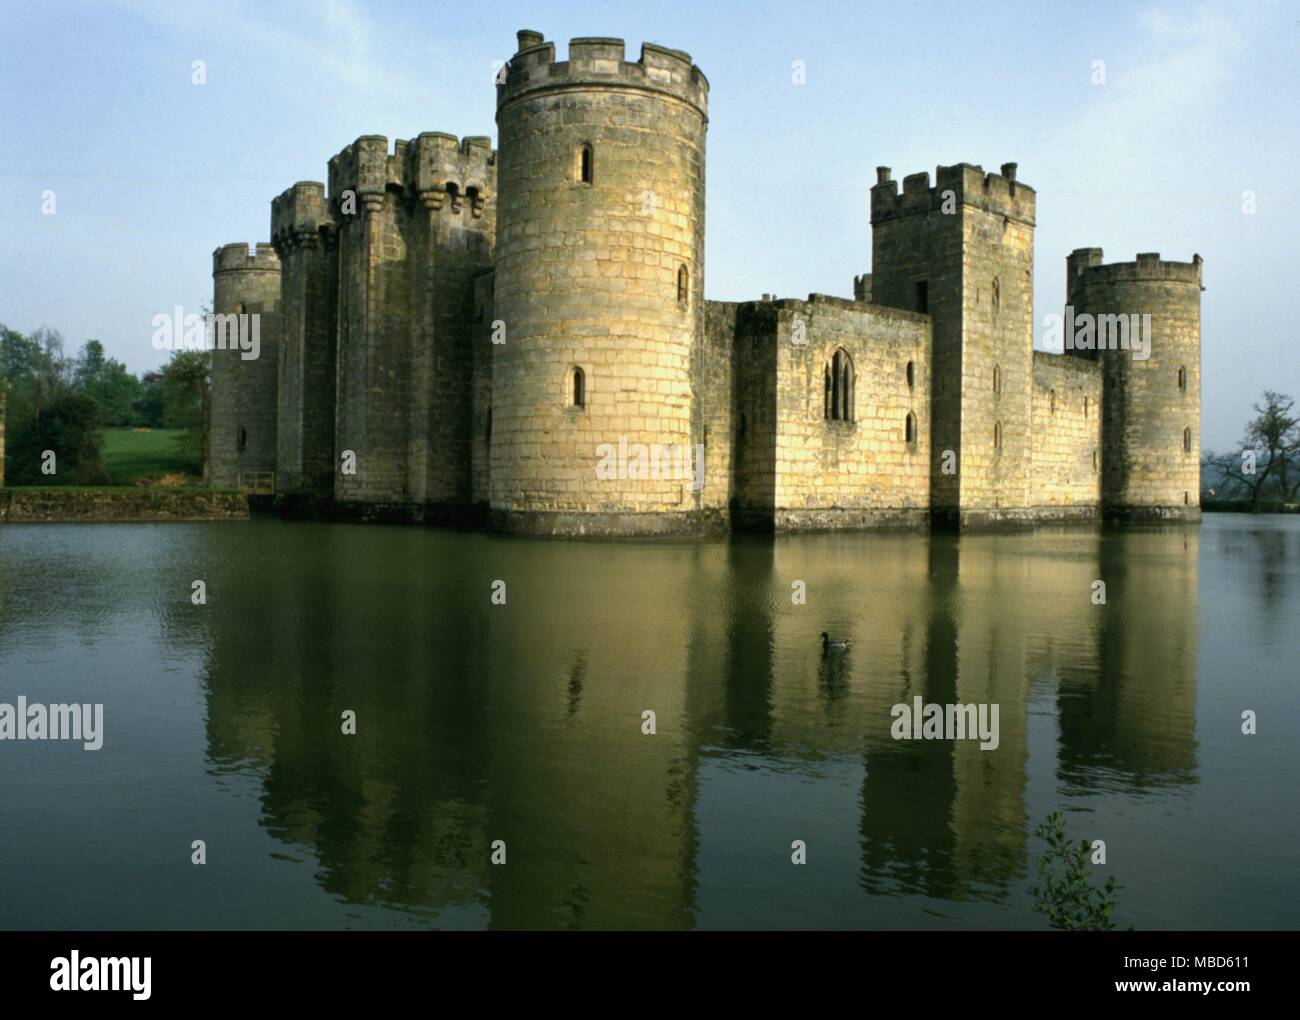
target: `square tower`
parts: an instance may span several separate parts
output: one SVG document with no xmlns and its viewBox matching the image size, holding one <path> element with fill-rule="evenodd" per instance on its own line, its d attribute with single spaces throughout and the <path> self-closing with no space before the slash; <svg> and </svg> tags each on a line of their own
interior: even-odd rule
<svg viewBox="0 0 1300 1020">
<path fill-rule="evenodd" d="M 934 187 L 927 172 L 906 176 L 901 194 L 889 168 L 880 167 L 871 194 L 872 250 L 872 299 L 876 304 L 928 313 L 933 323 L 931 415 L 931 501 L 935 522 L 961 525 L 1014 520 L 1029 507 L 1029 481 L 1033 324 L 1032 281 L 1035 192 L 1016 181 L 1016 163 L 1006 163 L 996 175 L 969 164 L 937 168 Z"/>
</svg>

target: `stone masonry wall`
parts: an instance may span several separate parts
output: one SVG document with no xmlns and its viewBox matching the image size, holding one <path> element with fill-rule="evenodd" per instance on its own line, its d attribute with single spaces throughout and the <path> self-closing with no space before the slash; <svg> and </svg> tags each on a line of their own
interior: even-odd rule
<svg viewBox="0 0 1300 1020">
<path fill-rule="evenodd" d="M 931 494 L 936 509 L 968 518 L 996 518 L 1009 508 L 1024 508 L 1028 502 L 1029 419 L 1032 382 L 1032 270 L 1035 193 L 1015 180 L 1015 164 L 1004 164 L 1001 174 L 987 174 L 978 166 L 962 164 L 939 168 L 932 188 L 928 172 L 906 176 L 901 195 L 888 167 L 878 168 L 878 180 L 872 191 L 873 263 L 870 283 L 874 301 L 891 307 L 918 310 L 923 302 L 933 320 L 933 357 Z M 946 450 L 956 454 L 956 473 L 944 471 Z"/>
<path fill-rule="evenodd" d="M 239 348 L 212 351 L 208 479 L 216 487 L 238 487 L 242 474 L 276 471 L 279 308 L 281 280 L 281 262 L 270 244 L 260 243 L 252 252 L 246 244 L 225 245 L 214 253 L 214 313 L 256 315 L 260 349 L 256 359 L 244 359 Z"/>
<path fill-rule="evenodd" d="M 301 490 L 332 494 L 336 465 L 334 449 L 338 273 L 336 225 L 321 182 L 298 182 L 272 202 L 272 241 L 281 259 L 281 334 L 278 394 L 276 488 L 281 494 Z"/>
<path fill-rule="evenodd" d="M 777 307 L 772 301 L 733 305 L 735 318 L 734 365 L 734 426 L 732 475 L 733 521 L 738 527 L 771 529 L 774 521 L 776 501 L 776 452 L 778 421 L 777 398 Z"/>
<path fill-rule="evenodd" d="M 704 438 L 692 388 L 699 378 L 693 367 L 704 322 L 703 277 L 705 102 L 707 83 L 686 54 L 646 44 L 637 63 L 626 62 L 622 40 L 574 39 L 566 62 L 556 62 L 554 45 L 524 31 L 505 84 L 498 86 L 500 207 L 495 285 L 497 317 L 505 322 L 508 341 L 494 348 L 491 504 L 498 526 L 548 531 L 584 531 L 581 515 L 619 514 L 619 528 L 637 529 L 636 515 L 684 515 L 699 508 L 688 478 L 652 477 L 597 478 L 597 447 L 622 443 L 690 449 Z M 584 404 L 572 400 L 575 368 L 584 375 Z M 672 528 L 663 520 L 642 519 L 649 529 Z M 585 147 L 591 179 L 582 179 Z"/>
<path fill-rule="evenodd" d="M 494 272 L 485 271 L 474 279 L 472 346 L 472 378 L 471 441 L 470 445 L 471 503 L 476 507 L 486 508 L 490 497 L 490 455 L 492 424 L 493 323 L 495 319 L 494 290 Z"/>
<path fill-rule="evenodd" d="M 960 472 L 944 473 L 941 458 L 946 449 L 960 458 L 962 442 L 962 291 L 963 239 L 955 212 L 945 212 L 944 200 L 930 189 L 928 173 L 914 174 L 905 178 L 901 195 L 888 167 L 880 167 L 871 194 L 872 252 L 871 295 L 875 304 L 930 314 L 932 320 L 931 405 L 931 498 L 934 506 L 955 511 L 960 502 Z"/>
<path fill-rule="evenodd" d="M 1104 509 L 1108 514 L 1121 516 L 1194 517 L 1199 513 L 1200 329 L 1201 261 L 1198 255 L 1191 264 L 1161 261 L 1157 254 L 1138 255 L 1136 262 L 1100 265 L 1101 250 L 1092 249 L 1091 265 L 1075 266 L 1078 274 L 1070 281 L 1069 298 L 1076 314 L 1151 315 L 1149 356 L 1142 361 L 1129 350 L 1101 351 L 1104 408 L 1102 468 Z"/>
<path fill-rule="evenodd" d="M 336 456 L 351 450 L 356 458 L 356 474 L 339 473 L 335 496 L 345 502 L 463 505 L 470 500 L 471 387 L 475 276 L 491 266 L 494 231 L 495 156 L 485 137 L 457 139 L 440 133 L 425 133 L 412 141 L 398 140 L 389 153 L 387 138 L 363 136 L 330 161 L 330 197 L 339 214 Z"/>
<path fill-rule="evenodd" d="M 451 135 L 423 134 L 407 149 L 407 191 L 422 196 L 412 212 L 412 412 L 410 436 L 411 497 L 415 502 L 460 508 L 471 503 L 471 478 L 473 339 L 479 327 L 476 317 L 475 279 L 492 265 L 496 228 L 496 165 L 489 138 L 478 136 L 459 141 Z"/>
<path fill-rule="evenodd" d="M 1101 491 L 1101 365 L 1089 359 L 1037 351 L 1033 353 L 1034 392 L 1031 430 L 1030 489 L 1029 502 L 1043 516 L 1094 516 L 1100 513 Z"/>
<path fill-rule="evenodd" d="M 1000 516 L 1002 511 L 1023 509 L 1030 505 L 1029 484 L 1033 331 L 1032 271 L 1035 192 L 1017 183 L 1009 164 L 1010 177 L 983 173 L 980 168 L 963 165 L 945 169 L 938 174 L 937 190 L 957 189 L 963 236 L 963 286 L 962 441 L 959 464 L 963 518 L 973 514 Z"/>
<path fill-rule="evenodd" d="M 705 445 L 705 482 L 699 496 L 699 508 L 721 513 L 728 508 L 732 497 L 735 387 L 735 367 L 732 359 L 736 341 L 737 303 L 705 301 L 705 323 L 699 348 L 692 361 L 694 405 L 700 421 L 692 430 Z"/>
<path fill-rule="evenodd" d="M 929 447 L 930 323 L 925 315 L 814 294 L 809 301 L 776 301 L 777 436 L 776 441 L 775 527 L 779 530 L 926 522 L 929 505 L 930 451 Z M 853 367 L 852 421 L 826 418 L 825 381 L 836 351 L 847 353 Z M 912 418 L 913 440 L 906 440 L 908 416 Z M 806 343 L 795 343 L 801 330 Z"/>
</svg>

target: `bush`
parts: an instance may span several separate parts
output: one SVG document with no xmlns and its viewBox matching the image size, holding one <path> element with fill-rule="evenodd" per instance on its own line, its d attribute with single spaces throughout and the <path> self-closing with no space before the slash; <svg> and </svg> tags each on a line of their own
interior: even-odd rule
<svg viewBox="0 0 1300 1020">
<path fill-rule="evenodd" d="M 105 485 L 109 480 L 100 458 L 100 406 L 93 398 L 83 394 L 66 394 L 51 401 L 32 417 L 20 422 L 8 438 L 6 462 L 7 483 L 11 485 Z M 47 450 L 55 453 L 55 473 L 49 476 L 41 472 Z"/>
<path fill-rule="evenodd" d="M 1035 833 L 1048 844 L 1048 852 L 1038 860 L 1038 871 L 1042 885 L 1031 888 L 1036 909 L 1047 915 L 1053 928 L 1071 931 L 1107 931 L 1116 929 L 1110 917 L 1115 908 L 1114 895 L 1118 888 L 1114 877 L 1108 877 L 1101 890 L 1089 885 L 1089 857 L 1090 845 L 1086 839 L 1072 845 L 1066 835 L 1063 814 L 1056 812 L 1049 815 Z"/>
</svg>

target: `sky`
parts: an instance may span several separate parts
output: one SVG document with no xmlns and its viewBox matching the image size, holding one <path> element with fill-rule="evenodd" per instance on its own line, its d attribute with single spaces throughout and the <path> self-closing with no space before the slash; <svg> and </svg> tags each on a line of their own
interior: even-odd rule
<svg viewBox="0 0 1300 1020">
<path fill-rule="evenodd" d="M 1130 261 L 1141 251 L 1181 262 L 1202 255 L 1202 446 L 1232 448 L 1264 388 L 1300 396 L 1300 336 L 1288 321 L 1300 224 L 1293 176 L 1300 163 L 1300 5 L 1293 3 L 864 3 L 517 3 L 454 5 L 374 0 L 170 2 L 54 2 L 6 8 L 0 27 L 0 322 L 26 333 L 44 324 L 62 332 L 72 350 L 93 337 L 134 372 L 158 366 L 166 355 L 151 346 L 154 315 L 211 302 L 211 252 L 223 243 L 267 241 L 271 198 L 297 180 L 324 180 L 328 158 L 362 134 L 411 139 L 424 130 L 495 137 L 493 62 L 510 58 L 519 28 L 541 30 L 562 59 L 572 36 L 624 37 L 632 60 L 645 40 L 689 52 L 710 81 L 706 208 L 705 296 L 722 301 L 822 293 L 851 297 L 853 276 L 870 270 L 869 192 L 878 164 L 893 167 L 894 179 L 962 161 L 996 169 L 1017 161 L 1019 181 L 1036 189 L 1035 318 L 1039 337 L 1064 303 L 1065 256 L 1076 247 L 1102 247 L 1107 261 Z M 803 61 L 805 83 L 795 84 L 794 61 Z"/>
</svg>

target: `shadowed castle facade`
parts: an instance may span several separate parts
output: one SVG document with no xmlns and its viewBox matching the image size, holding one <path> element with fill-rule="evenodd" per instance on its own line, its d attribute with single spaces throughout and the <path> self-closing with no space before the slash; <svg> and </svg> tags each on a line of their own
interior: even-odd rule
<svg viewBox="0 0 1300 1020">
<path fill-rule="evenodd" d="M 1062 356 L 1033 350 L 1032 278 L 1035 195 L 1006 163 L 996 175 L 964 163 L 894 181 L 883 167 L 871 192 L 872 273 L 854 280 L 854 297 L 718 302 L 704 300 L 704 185 L 708 82 L 687 54 L 646 43 L 631 63 L 620 39 L 572 39 L 564 62 L 538 32 L 525 31 L 497 86 L 498 151 L 487 138 L 427 133 L 405 142 L 365 135 L 329 161 L 328 185 L 301 181 L 272 201 L 271 244 L 225 246 L 214 253 L 214 312 L 260 314 L 261 356 L 252 361 L 224 349 L 214 351 L 209 475 L 215 486 L 271 485 L 285 513 L 314 508 L 348 517 L 419 520 L 485 519 L 498 530 L 535 534 L 600 535 L 695 534 L 741 525 L 783 530 L 1016 523 L 1106 516 L 1193 520 L 1199 517 L 1199 372 L 1201 263 L 1162 262 L 1157 254 L 1106 266 L 1099 249 L 1078 249 L 1067 259 L 1069 320 L 1105 325 Z M 1144 329 L 1143 349 L 1096 349 L 1129 323 Z"/>
</svg>

